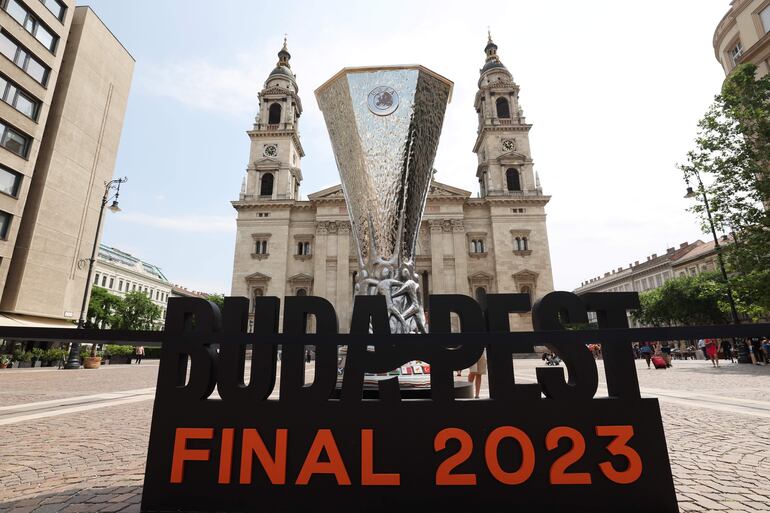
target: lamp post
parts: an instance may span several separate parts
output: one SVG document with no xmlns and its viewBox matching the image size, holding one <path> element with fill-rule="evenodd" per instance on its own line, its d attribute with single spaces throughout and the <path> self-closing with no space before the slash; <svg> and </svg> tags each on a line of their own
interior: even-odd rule
<svg viewBox="0 0 770 513">
<path fill-rule="evenodd" d="M 725 283 L 727 290 L 727 297 L 730 308 L 732 320 L 734 324 L 739 324 L 740 322 L 733 295 L 732 289 L 729 283 L 728 277 L 721 252 L 721 246 L 716 231 L 707 195 L 702 180 L 698 171 L 694 169 L 694 174 L 698 181 L 698 192 L 694 191 L 686 177 L 687 189 L 684 198 L 690 199 L 697 197 L 699 193 L 702 195 L 704 205 L 714 242 L 714 246 L 720 271 Z M 733 339 L 739 350 L 739 361 L 741 360 L 740 356 L 743 342 Z"/>
<path fill-rule="evenodd" d="M 115 179 L 105 183 L 105 189 L 101 202 L 92 251 L 89 261 L 88 271 L 83 296 L 80 315 L 77 328 L 81 330 L 84 326 L 92 274 L 97 253 L 97 249 L 99 241 L 99 235 L 105 208 L 106 206 L 111 212 L 116 213 L 120 211 L 118 203 L 119 192 L 121 184 L 126 182 L 128 178 L 124 177 L 123 178 Z M 80 342 L 75 341 L 71 343 L 69 355 L 64 367 L 66 369 L 80 369 Z M 95 342 L 91 351 L 95 353 Z M 111 196 L 111 190 L 115 190 L 115 194 Z M 112 199 L 112 203 L 108 208 L 107 205 Z"/>
</svg>

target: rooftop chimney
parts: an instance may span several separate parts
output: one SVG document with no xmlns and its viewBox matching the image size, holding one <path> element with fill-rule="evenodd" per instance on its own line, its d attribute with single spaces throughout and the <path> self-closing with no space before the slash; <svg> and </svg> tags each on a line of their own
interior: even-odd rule
<svg viewBox="0 0 770 513">
<path fill-rule="evenodd" d="M 671 247 L 672 248 L 667 248 L 667 254 L 670 254 L 674 252 L 675 250 L 675 248 Z"/>
<path fill-rule="evenodd" d="M 679 247 L 680 249 L 684 248 L 689 244 L 686 242 L 682 242 L 684 243 L 681 243 Z"/>
<path fill-rule="evenodd" d="M 657 258 L 658 255 L 656 254 L 652 254 L 651 258 L 653 259 Z"/>
</svg>

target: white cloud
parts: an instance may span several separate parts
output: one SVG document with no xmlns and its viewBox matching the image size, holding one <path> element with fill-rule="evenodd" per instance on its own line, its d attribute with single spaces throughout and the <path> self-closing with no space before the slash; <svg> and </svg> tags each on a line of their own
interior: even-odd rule
<svg viewBox="0 0 770 513">
<path fill-rule="evenodd" d="M 123 222 L 141 225 L 166 230 L 178 232 L 199 233 L 226 233 L 230 234 L 235 232 L 235 225 L 234 218 L 223 216 L 206 216 L 192 215 L 170 216 L 166 217 L 162 216 L 157 216 L 134 212 L 128 212 L 116 218 L 119 222 Z"/>
<path fill-rule="evenodd" d="M 161 64 L 147 63 L 138 75 L 138 86 L 145 92 L 159 96 L 173 99 L 187 106 L 207 111 L 235 115 L 256 110 L 258 100 L 257 96 L 265 77 L 260 75 L 262 67 L 255 64 L 260 60 L 255 54 L 247 55 L 243 54 L 236 57 L 236 62 L 229 66 L 219 66 L 203 59 L 181 60 L 173 64 Z"/>
</svg>

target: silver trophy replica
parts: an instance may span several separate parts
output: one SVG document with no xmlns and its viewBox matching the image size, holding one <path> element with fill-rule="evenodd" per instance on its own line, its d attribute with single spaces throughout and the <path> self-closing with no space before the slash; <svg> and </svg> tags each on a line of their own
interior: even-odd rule
<svg viewBox="0 0 770 513">
<path fill-rule="evenodd" d="M 446 107 L 451 97 L 453 82 L 419 65 L 346 68 L 335 75 L 314 92 L 326 122 L 340 176 L 358 252 L 359 266 L 355 288 L 357 295 L 383 295 L 388 309 L 391 333 L 427 332 L 418 276 L 415 271 L 415 252 L 419 228 L 433 172 L 433 165 Z"/>
</svg>

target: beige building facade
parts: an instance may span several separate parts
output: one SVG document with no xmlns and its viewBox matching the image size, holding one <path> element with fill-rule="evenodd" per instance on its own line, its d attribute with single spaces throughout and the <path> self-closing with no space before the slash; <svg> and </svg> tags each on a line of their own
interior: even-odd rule
<svg viewBox="0 0 770 513">
<path fill-rule="evenodd" d="M 434 181 L 431 186 L 419 235 L 416 266 L 429 317 L 430 309 L 426 294 L 459 293 L 483 299 L 487 293 L 525 292 L 536 298 L 554 290 L 544 208 L 551 197 L 543 194 L 531 158 L 528 135 L 532 125 L 526 123 L 519 101 L 519 88 L 497 54 L 497 47 L 490 39 L 485 49 L 486 60 L 480 72 L 474 106 L 478 116 L 478 135 L 473 149 L 479 160 L 475 172 L 480 188 L 478 198 L 465 190 Z M 302 111 L 297 82 L 289 63 L 290 55 L 284 43 L 276 68 L 271 72 L 259 97 L 259 111 L 254 126 L 248 133 L 251 143 L 248 165 L 239 199 L 231 203 L 237 212 L 237 230 L 231 295 L 248 297 L 263 296 L 317 295 L 334 303 L 342 333 L 349 329 L 358 260 L 343 192 L 340 185 L 309 194 L 306 201 L 300 198 L 302 148 L 297 124 Z M 513 330 L 532 329 L 529 313 L 510 317 Z"/>
<path fill-rule="evenodd" d="M 732 0 L 729 10 L 717 26 L 713 39 L 713 45 L 716 57 L 728 75 L 737 64 L 750 62 L 757 65 L 759 74 L 764 75 L 770 72 L 770 0 Z"/>
<path fill-rule="evenodd" d="M 168 300 L 172 293 L 173 286 L 166 277 L 158 266 L 142 260 L 128 253 L 116 248 L 100 244 L 97 259 L 94 266 L 94 274 L 91 286 L 98 286 L 117 296 L 124 297 L 127 292 L 142 292 L 162 311 L 161 319 L 164 319 Z"/>
<path fill-rule="evenodd" d="M 78 317 L 86 283 L 87 263 L 94 241 L 104 183 L 112 178 L 135 60 L 89 7 L 75 7 L 73 0 L 3 0 L 0 4 L 0 84 L 3 90 L 0 112 L 3 134 L 0 156 L 0 281 L 2 322 L 20 320 L 27 324 L 71 326 Z"/>
</svg>

